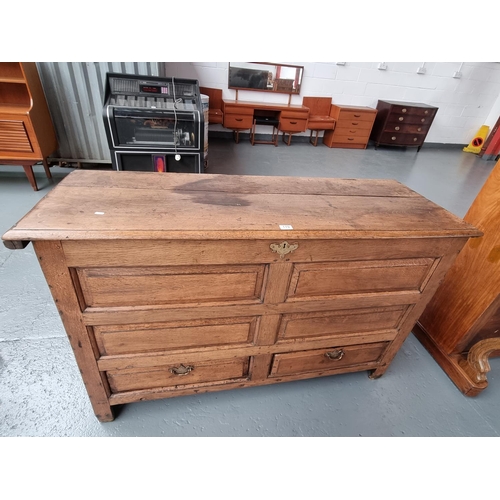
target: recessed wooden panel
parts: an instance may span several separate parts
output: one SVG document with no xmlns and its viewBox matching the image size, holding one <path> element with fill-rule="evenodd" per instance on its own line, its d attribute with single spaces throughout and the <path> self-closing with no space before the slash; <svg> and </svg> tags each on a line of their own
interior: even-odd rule
<svg viewBox="0 0 500 500">
<path fill-rule="evenodd" d="M 345 294 L 413 290 L 419 290 L 432 266 L 434 259 L 401 259 L 399 260 L 369 261 L 348 262 L 341 264 L 324 263 L 310 264 L 296 264 L 291 281 L 288 295 L 288 299 Z"/>
<path fill-rule="evenodd" d="M 304 313 L 296 313 L 283 315 L 278 336 L 278 343 L 297 340 L 365 332 L 397 329 L 401 319 L 409 306 L 405 305 L 398 306 L 353 310 L 327 311 Z"/>
<path fill-rule="evenodd" d="M 330 349 L 323 349 L 277 354 L 274 356 L 270 376 L 271 377 L 334 370 L 341 368 L 365 363 L 376 362 L 382 355 L 388 344 L 387 342 L 379 343 L 358 345 L 341 347 L 333 347 Z M 334 359 L 337 355 L 340 359 Z"/>
<path fill-rule="evenodd" d="M 129 325 L 103 326 L 94 327 L 95 336 L 102 355 L 117 355 L 161 351 L 186 348 L 198 348 L 229 345 L 234 346 L 243 346 L 251 344 L 255 335 L 255 329 L 257 321 L 257 317 L 240 317 L 219 319 L 177 322 Z"/>
<path fill-rule="evenodd" d="M 198 362 L 192 363 L 188 360 L 184 363 L 162 366 L 147 370 L 140 370 L 136 369 L 108 371 L 107 376 L 112 393 L 127 391 L 150 389 L 164 387 L 184 388 L 196 384 L 212 383 L 237 379 L 248 378 L 249 374 L 249 356 L 235 359 L 207 362 Z"/>
<path fill-rule="evenodd" d="M 242 266 L 175 266 L 132 268 L 109 268 L 79 269 L 78 274 L 86 305 L 96 307 L 170 304 L 218 302 L 235 302 L 242 301 L 259 302 L 261 298 L 265 265 L 244 265 Z"/>
</svg>

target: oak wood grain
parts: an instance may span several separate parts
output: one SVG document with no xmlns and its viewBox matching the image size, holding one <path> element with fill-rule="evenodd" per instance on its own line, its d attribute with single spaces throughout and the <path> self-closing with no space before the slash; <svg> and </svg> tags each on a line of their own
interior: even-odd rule
<svg viewBox="0 0 500 500">
<path fill-rule="evenodd" d="M 3 238 L 12 248 L 30 240 L 51 262 L 45 275 L 57 301 L 65 300 L 63 321 L 99 419 L 111 420 L 110 405 L 239 387 L 246 387 L 370 369 L 374 378 L 384 373 L 464 243 L 480 231 L 395 181 L 346 180 L 269 177 L 76 171 L 68 176 Z M 292 230 L 281 230 L 280 225 L 292 226 Z"/>
</svg>

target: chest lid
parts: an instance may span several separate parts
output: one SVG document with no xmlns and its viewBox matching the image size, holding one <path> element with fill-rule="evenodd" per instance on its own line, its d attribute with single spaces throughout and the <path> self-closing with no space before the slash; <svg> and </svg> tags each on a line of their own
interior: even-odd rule
<svg viewBox="0 0 500 500">
<path fill-rule="evenodd" d="M 127 239 L 232 239 L 303 238 L 309 239 L 450 236 L 481 236 L 481 231 L 398 182 L 393 180 L 348 179 L 233 175 L 99 171 L 79 170 L 71 173 L 62 181 L 10 230 L 2 236 L 7 247 L 15 248 L 12 242 L 38 240 Z"/>
</svg>

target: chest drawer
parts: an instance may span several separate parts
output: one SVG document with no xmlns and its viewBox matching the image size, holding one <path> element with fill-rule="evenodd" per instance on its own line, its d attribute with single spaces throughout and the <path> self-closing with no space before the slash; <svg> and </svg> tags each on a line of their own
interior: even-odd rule
<svg viewBox="0 0 500 500">
<path fill-rule="evenodd" d="M 307 123 L 307 119 L 301 118 L 286 118 L 280 117 L 280 130 L 288 132 L 300 132 L 306 130 Z"/>
<path fill-rule="evenodd" d="M 392 126 L 398 124 L 408 124 L 425 125 L 429 126 L 432 123 L 433 117 L 426 117 L 419 115 L 406 115 L 392 114 L 388 117 L 386 126 Z"/>
<path fill-rule="evenodd" d="M 400 105 L 394 105 L 391 109 L 391 114 L 402 115 L 411 115 L 425 117 L 432 117 L 435 113 L 435 109 L 431 109 L 419 107 Z"/>
<path fill-rule="evenodd" d="M 341 110 L 339 114 L 338 119 L 339 123 L 344 121 L 349 122 L 373 122 L 375 117 L 375 113 L 370 112 Z"/>
<path fill-rule="evenodd" d="M 251 128 L 253 124 L 253 114 L 224 114 L 224 127 L 232 129 L 237 129 L 239 128 L 244 129 Z"/>
<path fill-rule="evenodd" d="M 385 129 L 388 133 L 389 131 L 394 132 L 413 134 L 421 134 L 419 133 L 425 134 L 430 127 L 430 125 L 420 124 L 422 125 L 417 124 L 397 123 L 388 123 Z"/>
<path fill-rule="evenodd" d="M 343 369 L 369 363 L 376 363 L 380 359 L 388 345 L 385 341 L 378 343 L 348 346 L 336 346 L 331 348 L 278 354 L 274 355 L 269 377 L 274 377 L 303 374 L 315 372 L 327 374 L 338 369 Z"/>
<path fill-rule="evenodd" d="M 384 132 L 380 137 L 380 142 L 387 143 L 391 143 L 399 145 L 410 145 L 419 144 L 423 142 L 424 134 L 409 134 L 388 132 Z"/>
<path fill-rule="evenodd" d="M 198 362 L 194 362 L 187 359 L 184 363 L 169 364 L 148 369 L 135 369 L 113 370 L 106 372 L 107 377 L 112 393 L 139 390 L 167 388 L 183 389 L 189 387 L 214 383 L 223 383 L 228 381 L 243 380 L 249 378 L 249 369 L 250 357 L 242 357 L 237 359 Z"/>
<path fill-rule="evenodd" d="M 342 120 L 338 122 L 337 121 L 337 125 L 334 131 L 343 135 L 344 135 L 342 131 L 347 130 L 345 129 L 364 131 L 369 134 L 372 127 L 372 121 L 350 120 Z"/>
</svg>

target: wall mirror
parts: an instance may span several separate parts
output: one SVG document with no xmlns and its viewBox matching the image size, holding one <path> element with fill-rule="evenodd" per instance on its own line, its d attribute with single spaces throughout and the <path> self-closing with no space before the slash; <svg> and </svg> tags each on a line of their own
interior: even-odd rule
<svg viewBox="0 0 500 500">
<path fill-rule="evenodd" d="M 285 64 L 267 63 L 243 62 L 229 62 L 228 85 L 229 89 L 259 91 L 292 94 L 299 94 L 303 73 L 304 66 L 298 66 Z"/>
</svg>

